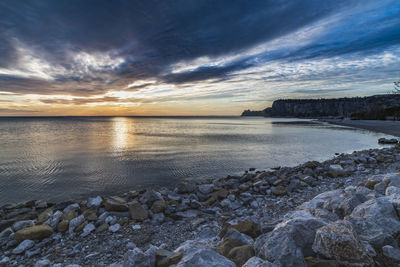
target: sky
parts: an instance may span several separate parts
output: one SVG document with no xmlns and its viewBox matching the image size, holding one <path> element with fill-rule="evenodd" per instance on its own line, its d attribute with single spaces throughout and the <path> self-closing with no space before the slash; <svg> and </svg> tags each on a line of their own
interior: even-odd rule
<svg viewBox="0 0 400 267">
<path fill-rule="evenodd" d="M 239 115 L 245 109 L 261 110 L 271 105 L 274 100 L 285 98 L 308 98 L 366 96 L 391 92 L 394 81 L 400 80 L 400 2 L 396 0 L 251 0 L 145 0 L 141 1 L 129 0 L 1 0 L 0 5 L 0 116 L 135 115 Z"/>
</svg>

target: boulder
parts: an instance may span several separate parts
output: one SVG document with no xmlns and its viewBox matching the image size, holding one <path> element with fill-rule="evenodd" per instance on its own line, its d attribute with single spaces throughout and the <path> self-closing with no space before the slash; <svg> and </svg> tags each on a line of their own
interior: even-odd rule
<svg viewBox="0 0 400 267">
<path fill-rule="evenodd" d="M 168 267 L 172 265 L 176 264 L 182 259 L 183 255 L 182 253 L 174 253 L 164 249 L 158 249 L 155 254 L 157 265 L 157 267 Z"/>
<path fill-rule="evenodd" d="M 379 144 L 397 144 L 398 142 L 398 140 L 394 138 L 389 139 L 387 138 L 379 138 L 378 141 Z"/>
<path fill-rule="evenodd" d="M 310 214 L 306 212 L 293 214 L 291 218 L 278 224 L 273 231 L 258 237 L 255 243 L 255 251 L 257 256 L 272 262 L 278 261 L 284 266 L 307 266 L 304 257 L 316 255 L 312 249 L 312 245 L 314 241 L 316 230 L 327 224 L 324 221 L 314 217 Z"/>
<path fill-rule="evenodd" d="M 319 258 L 310 257 L 306 257 L 305 260 L 308 266 L 309 267 L 340 267 L 339 263 L 337 261 L 333 260 L 327 260 Z"/>
<path fill-rule="evenodd" d="M 245 245 L 243 246 L 236 247 L 232 249 L 231 249 L 227 256 L 228 258 L 234 262 L 237 266 L 241 266 L 247 262 L 247 260 L 254 256 L 255 256 L 254 248 L 253 245 Z"/>
<path fill-rule="evenodd" d="M 221 189 L 216 191 L 212 193 L 212 196 L 216 199 L 224 199 L 229 195 L 229 191 L 223 188 Z"/>
<path fill-rule="evenodd" d="M 341 220 L 329 224 L 318 229 L 316 233 L 314 242 L 312 247 L 315 252 L 329 259 L 335 260 L 343 265 L 350 266 L 373 266 L 373 261 L 358 235 L 354 230 L 352 225 L 350 222 Z"/>
<path fill-rule="evenodd" d="M 237 241 L 241 247 L 242 244 L 243 245 L 253 244 L 254 242 L 253 238 L 245 234 L 241 233 L 237 230 L 234 228 L 232 228 L 228 230 L 224 237 L 225 238 L 231 238 Z"/>
<path fill-rule="evenodd" d="M 225 257 L 215 252 L 214 250 L 206 248 L 198 249 L 189 254 L 185 254 L 181 260 L 175 267 L 205 267 L 203 266 L 212 267 L 236 267 L 235 263 L 234 263 Z"/>
<path fill-rule="evenodd" d="M 69 205 L 65 208 L 64 207 L 63 213 L 67 213 L 71 211 L 79 211 L 80 209 L 80 205 L 78 203 L 74 203 Z"/>
<path fill-rule="evenodd" d="M 382 247 L 382 251 L 385 256 L 396 261 L 400 261 L 400 250 L 399 248 L 395 248 L 389 245 L 385 245 L 387 246 Z"/>
<path fill-rule="evenodd" d="M 155 255 L 158 248 L 154 246 L 150 245 L 149 249 L 145 252 L 138 248 L 135 248 L 125 253 L 123 267 L 140 266 L 147 266 L 151 267 L 155 266 L 156 262 L 156 258 Z"/>
<path fill-rule="evenodd" d="M 354 209 L 350 216 L 346 217 L 353 225 L 356 231 L 364 241 L 365 240 L 374 246 L 381 247 L 385 245 L 391 244 L 392 236 L 400 232 L 400 224 L 395 210 L 392 204 L 392 197 L 380 197 L 378 198 L 371 199 L 361 204 Z"/>
<path fill-rule="evenodd" d="M 53 234 L 53 230 L 50 226 L 46 225 L 37 225 L 31 227 L 25 228 L 18 231 L 14 234 L 14 239 L 21 241 L 24 240 L 40 240 L 50 236 Z"/>
<path fill-rule="evenodd" d="M 201 184 L 203 185 L 199 185 L 198 188 L 201 193 L 206 195 L 212 192 L 214 187 L 214 184 Z"/>
<path fill-rule="evenodd" d="M 148 218 L 148 213 L 147 211 L 140 203 L 136 202 L 132 202 L 128 204 L 130 216 L 131 216 L 132 220 L 137 221 L 142 221 Z"/>
</svg>

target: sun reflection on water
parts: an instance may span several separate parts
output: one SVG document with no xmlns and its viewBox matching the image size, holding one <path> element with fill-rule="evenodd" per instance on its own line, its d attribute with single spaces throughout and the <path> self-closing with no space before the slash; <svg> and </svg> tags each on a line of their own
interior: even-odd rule
<svg viewBox="0 0 400 267">
<path fill-rule="evenodd" d="M 123 117 L 116 117 L 112 119 L 113 123 L 113 147 L 115 152 L 120 152 L 126 149 L 128 145 L 132 140 L 129 139 L 134 137 L 133 136 L 129 134 L 130 130 L 134 127 L 133 120 Z"/>
</svg>

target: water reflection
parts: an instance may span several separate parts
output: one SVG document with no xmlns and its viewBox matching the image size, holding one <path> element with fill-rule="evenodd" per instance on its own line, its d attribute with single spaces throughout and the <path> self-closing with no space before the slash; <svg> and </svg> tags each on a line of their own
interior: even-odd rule
<svg viewBox="0 0 400 267">
<path fill-rule="evenodd" d="M 132 141 L 133 135 L 128 134 L 132 131 L 132 129 L 134 126 L 133 120 L 128 119 L 130 118 L 118 117 L 116 117 L 112 119 L 113 139 L 113 148 L 114 152 L 120 152 L 126 149 L 130 141 L 131 143 Z"/>
</svg>

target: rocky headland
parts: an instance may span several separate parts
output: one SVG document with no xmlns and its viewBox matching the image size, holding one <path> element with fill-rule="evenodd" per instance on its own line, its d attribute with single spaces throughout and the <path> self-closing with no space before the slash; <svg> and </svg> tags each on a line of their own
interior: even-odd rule
<svg viewBox="0 0 400 267">
<path fill-rule="evenodd" d="M 59 203 L 52 203 L 41 200 L 6 205 L 0 208 L 0 266 L 167 266 L 330 266 L 400 266 L 399 238 L 400 234 L 400 145 L 336 155 L 333 159 L 322 162 L 311 161 L 295 167 L 280 167 L 261 171 L 250 169 L 239 176 L 228 176 L 224 178 L 193 183 L 183 183 L 172 189 L 130 191 L 120 196 L 108 197 L 98 196 L 83 200 L 76 200 Z"/>
<path fill-rule="evenodd" d="M 254 116 L 256 115 L 268 117 L 286 117 L 311 118 L 334 117 L 351 117 L 355 114 L 374 113 L 379 113 L 378 110 L 381 110 L 400 106 L 400 94 L 388 94 L 386 95 L 377 95 L 365 97 L 340 98 L 324 99 L 281 99 L 273 102 L 272 107 L 259 111 L 255 111 L 247 110 L 242 113 L 242 116 Z M 384 113 L 384 114 L 393 116 L 393 111 Z"/>
</svg>

